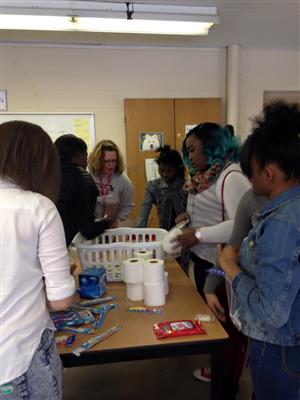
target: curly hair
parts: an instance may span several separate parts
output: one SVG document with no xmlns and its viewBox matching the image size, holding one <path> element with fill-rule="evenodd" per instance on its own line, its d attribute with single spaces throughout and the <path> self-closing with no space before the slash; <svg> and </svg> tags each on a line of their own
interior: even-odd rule
<svg viewBox="0 0 300 400">
<path fill-rule="evenodd" d="M 60 181 L 60 165 L 57 151 L 50 137 L 40 126 L 23 121 L 11 121 L 0 124 L 0 175 L 1 177 L 10 179 L 25 190 L 32 191 L 43 195 L 55 202 L 58 197 Z"/>
<path fill-rule="evenodd" d="M 174 167 L 176 169 L 178 177 L 184 178 L 185 172 L 184 166 L 182 158 L 180 154 L 177 150 L 171 148 L 169 145 L 164 145 L 166 146 L 160 147 L 155 151 L 160 153 L 156 160 L 155 161 L 158 165 L 162 164 Z"/>
<path fill-rule="evenodd" d="M 239 161 L 240 144 L 237 138 L 231 135 L 230 131 L 226 128 L 223 128 L 216 123 L 206 122 L 198 125 L 189 131 L 185 138 L 182 148 L 183 157 L 184 163 L 188 166 L 189 171 L 194 172 L 191 164 L 189 160 L 188 151 L 186 146 L 186 142 L 189 137 L 193 135 L 197 137 L 203 143 L 203 151 L 206 158 L 206 162 L 209 167 L 218 161 L 223 168 L 228 161 L 237 162 Z"/>
<path fill-rule="evenodd" d="M 117 162 L 115 170 L 115 174 L 122 174 L 125 168 L 125 164 L 121 153 L 117 145 L 113 141 L 109 140 L 103 140 L 98 143 L 90 154 L 88 158 L 88 168 L 91 173 L 95 175 L 99 175 L 104 167 L 104 151 L 115 151 L 117 155 Z"/>
<path fill-rule="evenodd" d="M 300 180 L 300 109 L 298 104 L 288 104 L 283 101 L 276 101 L 265 106 L 262 114 L 254 119 L 254 125 L 253 132 L 247 138 L 242 147 L 241 156 L 241 167 L 250 179 L 252 175 L 251 166 L 251 159 L 255 158 L 261 168 L 272 162 L 277 164 L 280 169 L 285 173 L 287 179 L 294 177 Z"/>
</svg>

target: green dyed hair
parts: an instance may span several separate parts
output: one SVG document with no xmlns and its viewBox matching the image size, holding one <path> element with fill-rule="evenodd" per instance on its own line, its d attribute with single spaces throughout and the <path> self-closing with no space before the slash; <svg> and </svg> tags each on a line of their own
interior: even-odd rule
<svg viewBox="0 0 300 400">
<path fill-rule="evenodd" d="M 191 174 L 196 172 L 189 159 L 189 154 L 186 146 L 186 142 L 189 137 L 193 135 L 197 137 L 202 142 L 204 154 L 206 158 L 206 162 L 209 167 L 218 162 L 219 162 L 223 168 L 227 162 L 239 162 L 240 145 L 239 140 L 235 137 L 233 137 L 227 128 L 223 128 L 219 125 L 214 123 L 207 122 L 198 125 L 189 131 L 183 143 L 182 149 L 183 159 Z"/>
</svg>

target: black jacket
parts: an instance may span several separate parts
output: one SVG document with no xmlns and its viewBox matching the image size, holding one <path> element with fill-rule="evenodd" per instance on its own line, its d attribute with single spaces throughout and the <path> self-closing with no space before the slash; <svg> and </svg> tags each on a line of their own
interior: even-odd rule
<svg viewBox="0 0 300 400">
<path fill-rule="evenodd" d="M 94 211 L 97 197 L 99 196 L 98 190 L 90 174 L 82 168 L 66 161 L 61 161 L 61 177 L 60 194 L 57 207 L 63 222 L 65 233 L 67 246 L 69 246 L 75 235 L 79 232 L 87 239 L 92 239 L 104 232 L 104 230 L 110 227 L 111 221 L 105 220 L 94 222 Z"/>
</svg>

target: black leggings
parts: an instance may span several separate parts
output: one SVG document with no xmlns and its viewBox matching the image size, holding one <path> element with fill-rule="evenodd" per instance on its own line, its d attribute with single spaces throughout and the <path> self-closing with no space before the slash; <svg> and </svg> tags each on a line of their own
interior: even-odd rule
<svg viewBox="0 0 300 400">
<path fill-rule="evenodd" d="M 227 331 L 229 338 L 226 342 L 223 348 L 222 358 L 222 362 L 224 377 L 222 393 L 222 399 L 227 400 L 235 400 L 239 385 L 239 380 L 242 373 L 243 365 L 245 358 L 247 346 L 247 338 L 242 333 L 238 331 L 232 323 L 229 314 L 226 290 L 224 282 L 216 289 L 216 294 L 220 302 L 225 307 L 226 322 L 221 322 L 223 328 Z M 207 270 L 214 266 L 209 262 L 196 256 L 195 254 L 191 253 L 190 257 L 194 264 L 194 273 L 197 290 L 204 299 L 206 301 L 203 290 L 206 277 L 208 274 Z"/>
<path fill-rule="evenodd" d="M 191 260 L 194 262 L 194 276 L 197 289 L 201 296 L 205 299 L 204 293 L 203 290 L 206 278 L 208 274 L 207 270 L 213 267 L 213 264 L 206 260 L 199 258 L 198 256 L 191 252 L 190 255 Z"/>
</svg>

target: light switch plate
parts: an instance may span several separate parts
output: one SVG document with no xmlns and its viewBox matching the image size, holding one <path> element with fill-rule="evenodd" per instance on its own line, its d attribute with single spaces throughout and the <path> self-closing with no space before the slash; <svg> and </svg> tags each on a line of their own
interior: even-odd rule
<svg viewBox="0 0 300 400">
<path fill-rule="evenodd" d="M 7 91 L 5 90 L 1 90 L 0 88 L 0 111 L 7 111 Z"/>
</svg>

